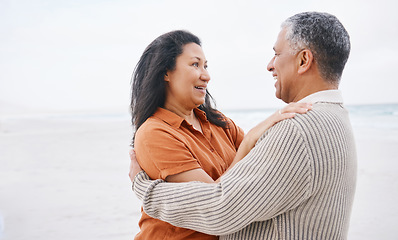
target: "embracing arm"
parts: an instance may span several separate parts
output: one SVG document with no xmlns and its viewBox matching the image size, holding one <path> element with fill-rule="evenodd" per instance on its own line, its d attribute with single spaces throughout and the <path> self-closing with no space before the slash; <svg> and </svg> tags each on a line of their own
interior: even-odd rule
<svg viewBox="0 0 398 240">
<path fill-rule="evenodd" d="M 235 232 L 255 221 L 267 220 L 297 206 L 310 195 L 311 184 L 310 163 L 306 150 L 305 144 L 297 130 L 290 121 L 283 121 L 267 132 L 265 137 L 249 154 L 224 176 L 218 184 L 209 184 L 196 182 L 184 183 L 165 183 L 161 180 L 151 181 L 144 172 L 140 172 L 135 178 L 134 189 L 137 195 L 143 202 L 144 211 L 149 215 L 177 226 L 191 229 L 213 235 L 223 235 Z"/>
<path fill-rule="evenodd" d="M 286 119 L 294 117 L 296 113 L 305 113 L 311 108 L 311 104 L 303 103 L 290 103 L 282 109 L 274 113 L 266 119 L 258 124 L 247 133 L 243 140 L 240 144 L 236 154 L 232 163 L 227 170 L 228 171 L 238 162 L 245 157 L 254 146 L 263 133 L 270 128 L 276 123 Z M 186 171 L 176 174 L 167 176 L 166 179 L 167 182 L 183 182 L 198 181 L 206 183 L 210 183 L 219 182 L 220 178 L 215 181 L 201 168 L 197 168 L 190 170 Z"/>
</svg>

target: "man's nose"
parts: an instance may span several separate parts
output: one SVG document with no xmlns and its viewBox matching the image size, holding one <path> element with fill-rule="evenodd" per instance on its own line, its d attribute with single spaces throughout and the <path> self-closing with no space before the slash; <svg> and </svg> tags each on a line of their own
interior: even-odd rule
<svg viewBox="0 0 398 240">
<path fill-rule="evenodd" d="M 272 71 L 274 70 L 274 63 L 275 55 L 270 61 L 267 66 L 267 70 L 271 72 Z"/>
</svg>

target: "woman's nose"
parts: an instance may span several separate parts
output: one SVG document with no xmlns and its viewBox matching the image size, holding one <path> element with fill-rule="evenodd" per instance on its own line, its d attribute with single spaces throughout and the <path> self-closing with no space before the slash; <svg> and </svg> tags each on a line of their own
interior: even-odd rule
<svg viewBox="0 0 398 240">
<path fill-rule="evenodd" d="M 210 76 L 208 72 L 207 71 L 206 69 L 202 74 L 201 73 L 200 79 L 204 81 L 208 81 L 206 82 L 210 81 Z"/>
</svg>

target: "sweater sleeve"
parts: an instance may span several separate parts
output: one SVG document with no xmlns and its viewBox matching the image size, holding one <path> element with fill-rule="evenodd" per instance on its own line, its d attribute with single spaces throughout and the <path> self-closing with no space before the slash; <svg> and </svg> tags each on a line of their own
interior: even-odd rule
<svg viewBox="0 0 398 240">
<path fill-rule="evenodd" d="M 307 153 L 306 145 L 299 131 L 290 120 L 285 120 L 271 128 L 246 157 L 239 162 L 236 166 L 223 176 L 218 184 L 209 184 L 197 182 L 181 183 L 166 183 L 160 180 L 152 181 L 142 172 L 136 176 L 134 188 L 137 195 L 143 202 L 143 209 L 150 216 L 170 223 L 176 226 L 191 229 L 213 235 L 226 235 L 240 230 L 255 221 L 265 221 L 291 209 L 297 206 L 310 196 L 312 186 L 311 163 Z"/>
</svg>

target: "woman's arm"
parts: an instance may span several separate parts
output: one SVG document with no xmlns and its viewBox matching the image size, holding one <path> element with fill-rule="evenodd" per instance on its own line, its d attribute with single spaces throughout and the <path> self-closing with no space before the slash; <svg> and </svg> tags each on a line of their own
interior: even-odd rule
<svg viewBox="0 0 398 240">
<path fill-rule="evenodd" d="M 276 123 L 285 119 L 294 117 L 296 113 L 305 113 L 311 108 L 311 104 L 301 103 L 291 103 L 282 109 L 277 111 L 269 117 L 257 125 L 253 128 L 247 133 L 239 147 L 236 155 L 232 163 L 227 170 L 231 169 L 235 164 L 248 154 L 262 134 Z M 189 170 L 176 174 L 167 176 L 165 179 L 168 182 L 183 182 L 198 181 L 206 183 L 214 183 L 219 181 L 218 178 L 215 182 L 201 167 L 196 169 Z"/>
<path fill-rule="evenodd" d="M 168 176 L 165 180 L 168 182 L 183 182 L 198 181 L 206 183 L 212 183 L 216 182 L 201 168 L 196 169 L 190 170 L 173 175 Z"/>
<path fill-rule="evenodd" d="M 254 127 L 247 133 L 239 147 L 236 155 L 232 163 L 226 171 L 230 170 L 234 165 L 246 156 L 255 145 L 258 140 L 262 135 L 266 131 L 270 128 L 275 124 L 283 120 L 294 117 L 296 113 L 303 114 L 307 112 L 308 110 L 312 109 L 312 104 L 308 103 L 290 103 L 288 105 L 272 114 L 272 115 Z"/>
<path fill-rule="evenodd" d="M 263 133 L 271 127 L 276 123 L 285 119 L 294 117 L 296 113 L 305 113 L 312 108 L 312 105 L 307 103 L 290 103 L 284 108 L 279 110 L 274 113 L 269 117 L 257 125 L 253 128 L 247 133 L 239 147 L 236 155 L 232 163 L 226 171 L 226 172 L 230 170 L 234 165 L 247 155 L 254 146 Z M 210 183 L 219 182 L 218 178 L 215 182 L 202 168 L 198 168 L 176 174 L 166 177 L 166 181 L 171 182 L 183 182 L 198 181 L 206 183 Z M 133 182 L 135 176 L 138 172 L 142 171 L 142 169 L 136 160 L 136 155 L 134 150 L 130 150 L 130 156 L 131 162 L 129 175 L 132 182 Z"/>
</svg>

